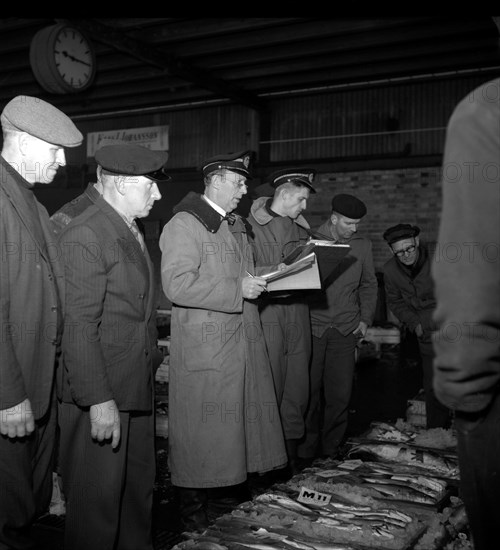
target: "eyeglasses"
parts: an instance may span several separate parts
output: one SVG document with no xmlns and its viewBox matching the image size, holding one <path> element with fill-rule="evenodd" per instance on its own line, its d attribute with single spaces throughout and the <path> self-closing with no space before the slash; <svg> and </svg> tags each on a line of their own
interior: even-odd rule
<svg viewBox="0 0 500 550">
<path fill-rule="evenodd" d="M 411 245 L 406 248 L 398 251 L 393 251 L 396 256 L 398 257 L 402 257 L 406 255 L 408 255 L 414 252 L 416 248 L 416 245 Z"/>
<path fill-rule="evenodd" d="M 238 178 L 235 180 L 230 177 L 225 176 L 224 179 L 224 181 L 226 181 L 230 182 L 233 186 L 237 188 L 241 188 L 246 186 L 246 178 Z"/>
</svg>

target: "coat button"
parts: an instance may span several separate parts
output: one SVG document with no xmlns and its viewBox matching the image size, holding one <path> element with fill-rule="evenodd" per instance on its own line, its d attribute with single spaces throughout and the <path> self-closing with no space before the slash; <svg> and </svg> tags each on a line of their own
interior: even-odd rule
<svg viewBox="0 0 500 550">
<path fill-rule="evenodd" d="M 144 298 L 144 294 L 139 294 L 138 297 L 139 299 L 143 300 Z"/>
<path fill-rule="evenodd" d="M 51 311 L 53 312 L 57 312 L 57 306 L 51 306 Z"/>
</svg>

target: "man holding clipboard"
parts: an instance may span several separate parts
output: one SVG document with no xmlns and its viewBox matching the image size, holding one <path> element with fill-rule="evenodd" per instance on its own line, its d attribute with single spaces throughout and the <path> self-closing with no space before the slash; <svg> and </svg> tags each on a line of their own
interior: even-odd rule
<svg viewBox="0 0 500 550">
<path fill-rule="evenodd" d="M 308 370 L 311 348 L 311 333 L 308 304 L 302 291 L 295 290 L 291 292 L 266 292 L 259 297 L 259 310 L 272 370 L 275 389 L 283 428 L 288 459 L 288 474 L 298 473 L 297 458 L 297 442 L 304 434 L 304 418 L 308 397 Z M 274 172 L 267 181 L 275 191 L 273 197 L 258 197 L 252 204 L 248 220 L 252 227 L 255 262 L 258 274 L 276 269 L 292 251 L 309 240 L 310 228 L 302 213 L 306 208 L 309 195 L 316 192 L 313 186 L 314 169 L 291 168 Z"/>
</svg>

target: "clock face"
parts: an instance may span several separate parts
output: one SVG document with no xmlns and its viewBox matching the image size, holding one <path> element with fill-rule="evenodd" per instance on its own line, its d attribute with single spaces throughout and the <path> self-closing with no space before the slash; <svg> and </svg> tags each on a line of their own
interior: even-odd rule
<svg viewBox="0 0 500 550">
<path fill-rule="evenodd" d="M 76 90 L 82 89 L 92 80 L 94 71 L 94 57 L 91 47 L 85 37 L 75 29 L 68 27 L 64 27 L 58 34 L 54 43 L 54 57 L 57 70 L 63 80 L 70 86 Z"/>
</svg>

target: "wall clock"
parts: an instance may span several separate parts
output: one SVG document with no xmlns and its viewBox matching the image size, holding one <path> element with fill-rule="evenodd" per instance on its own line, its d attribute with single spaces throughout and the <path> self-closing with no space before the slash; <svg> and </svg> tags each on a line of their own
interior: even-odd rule
<svg viewBox="0 0 500 550">
<path fill-rule="evenodd" d="M 80 92 L 87 89 L 93 82 L 96 71 L 95 51 L 91 42 L 80 30 L 62 23 L 41 29 L 36 33 L 31 42 L 30 49 L 30 62 L 33 73 L 40 85 L 48 92 L 60 94 Z"/>
</svg>

